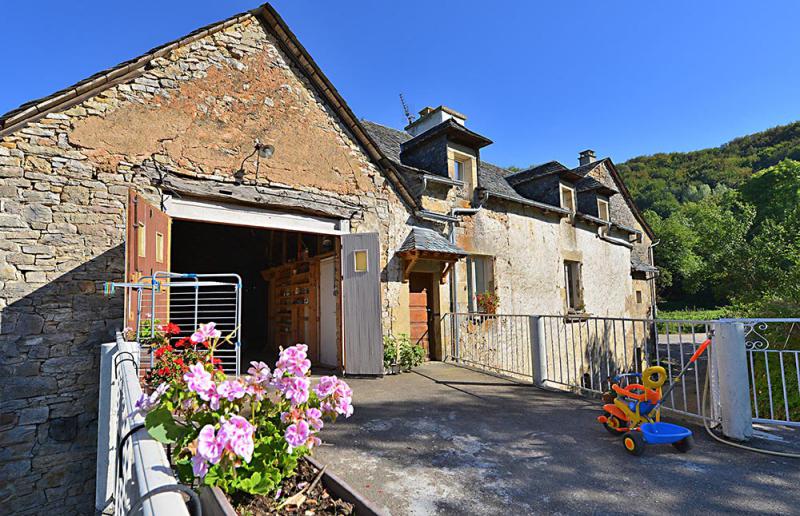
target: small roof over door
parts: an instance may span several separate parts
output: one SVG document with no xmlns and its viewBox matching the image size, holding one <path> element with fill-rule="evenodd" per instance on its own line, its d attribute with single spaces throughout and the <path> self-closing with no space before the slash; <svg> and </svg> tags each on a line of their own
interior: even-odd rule
<svg viewBox="0 0 800 516">
<path fill-rule="evenodd" d="M 407 278 L 418 259 L 443 261 L 447 265 L 442 272 L 442 280 L 443 284 L 452 264 L 462 257 L 467 257 L 468 253 L 454 244 L 437 232 L 428 228 L 412 227 L 411 231 L 397 252 L 398 256 L 406 261 L 406 265 L 404 269 L 404 282 Z"/>
</svg>

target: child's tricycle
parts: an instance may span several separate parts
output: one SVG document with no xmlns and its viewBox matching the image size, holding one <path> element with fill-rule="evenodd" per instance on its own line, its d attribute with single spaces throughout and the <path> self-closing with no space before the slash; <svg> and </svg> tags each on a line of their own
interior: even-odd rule
<svg viewBox="0 0 800 516">
<path fill-rule="evenodd" d="M 685 366 L 663 394 L 661 389 L 668 375 L 662 366 L 650 366 L 641 373 L 631 373 L 621 374 L 611 378 L 611 391 L 604 393 L 603 398 L 607 403 L 603 406 L 604 414 L 596 418 L 611 434 L 623 434 L 623 444 L 629 453 L 638 456 L 643 453 L 646 444 L 672 444 L 679 452 L 687 452 L 693 447 L 693 439 L 691 430 L 677 425 L 660 421 L 660 406 L 675 386 L 710 344 L 711 340 L 707 339 L 695 352 Z M 631 383 L 625 387 L 621 387 L 622 379 L 641 378 L 643 384 Z"/>
</svg>

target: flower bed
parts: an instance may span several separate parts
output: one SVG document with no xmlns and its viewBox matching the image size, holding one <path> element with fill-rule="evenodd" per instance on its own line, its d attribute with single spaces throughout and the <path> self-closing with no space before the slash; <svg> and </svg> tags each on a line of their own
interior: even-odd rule
<svg viewBox="0 0 800 516">
<path fill-rule="evenodd" d="M 195 487 L 215 486 L 240 503 L 263 509 L 280 506 L 282 510 L 301 506 L 309 500 L 308 496 L 287 491 L 303 482 L 314 481 L 298 478 L 298 472 L 308 475 L 308 467 L 297 462 L 321 443 L 319 435 L 325 424 L 341 416 L 348 417 L 353 413 L 352 391 L 344 381 L 334 376 L 321 377 L 316 385 L 312 386 L 306 345 L 300 344 L 282 350 L 273 371 L 264 362 L 252 362 L 247 375 L 240 378 L 228 378 L 218 365 L 213 353 L 219 346 L 230 344 L 230 336 L 223 338 L 212 322 L 201 326 L 190 338 L 170 344 L 169 338 L 181 331 L 173 325 L 160 326 L 152 342 L 157 363 L 145 379 L 146 392 L 136 403 L 137 410 L 145 414 L 145 424 L 151 436 L 170 448 L 173 467 L 181 482 Z M 321 510 L 327 504 L 342 513 L 348 507 L 320 494 L 313 499 Z M 298 506 L 299 496 L 307 496 Z"/>
</svg>

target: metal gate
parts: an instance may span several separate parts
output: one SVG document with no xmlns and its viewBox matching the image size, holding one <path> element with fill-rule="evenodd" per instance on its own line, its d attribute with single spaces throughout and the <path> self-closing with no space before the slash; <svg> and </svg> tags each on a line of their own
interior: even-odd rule
<svg viewBox="0 0 800 516">
<path fill-rule="evenodd" d="M 226 373 L 238 376 L 240 372 L 241 356 L 241 303 L 242 282 L 240 276 L 232 273 L 206 274 L 156 272 L 150 277 L 145 277 L 137 284 L 117 284 L 129 288 L 128 299 L 136 299 L 136 341 L 141 344 L 150 334 L 150 328 L 170 322 L 177 324 L 181 329 L 180 334 L 172 337 L 173 341 L 189 336 L 202 324 L 214 322 L 224 338 L 230 336 L 231 344 L 222 344 L 215 352 L 215 358 L 219 358 Z M 141 349 L 140 366 L 146 370 L 154 366 L 155 358 L 148 346 L 142 345 Z M 129 291 L 135 291 L 138 295 L 132 296 Z"/>
</svg>

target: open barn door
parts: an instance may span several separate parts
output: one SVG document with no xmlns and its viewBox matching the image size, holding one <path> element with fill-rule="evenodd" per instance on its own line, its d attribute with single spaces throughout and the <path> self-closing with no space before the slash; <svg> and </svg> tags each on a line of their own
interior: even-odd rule
<svg viewBox="0 0 800 516">
<path fill-rule="evenodd" d="M 133 189 L 129 189 L 127 212 L 126 245 L 126 282 L 137 283 L 143 278 L 150 279 L 156 271 L 170 272 L 170 250 L 171 218 L 164 212 L 150 204 Z M 132 288 L 128 290 L 125 301 L 125 327 L 134 327 L 137 323 L 137 312 L 140 303 L 138 291 Z M 169 321 L 168 293 L 160 292 L 155 294 L 161 302 L 154 303 L 153 316 L 163 323 Z"/>
<path fill-rule="evenodd" d="M 341 235 L 343 325 L 344 347 L 344 370 L 347 375 L 383 375 L 383 349 L 381 319 L 379 242 L 377 233 L 363 233 Z"/>
</svg>

